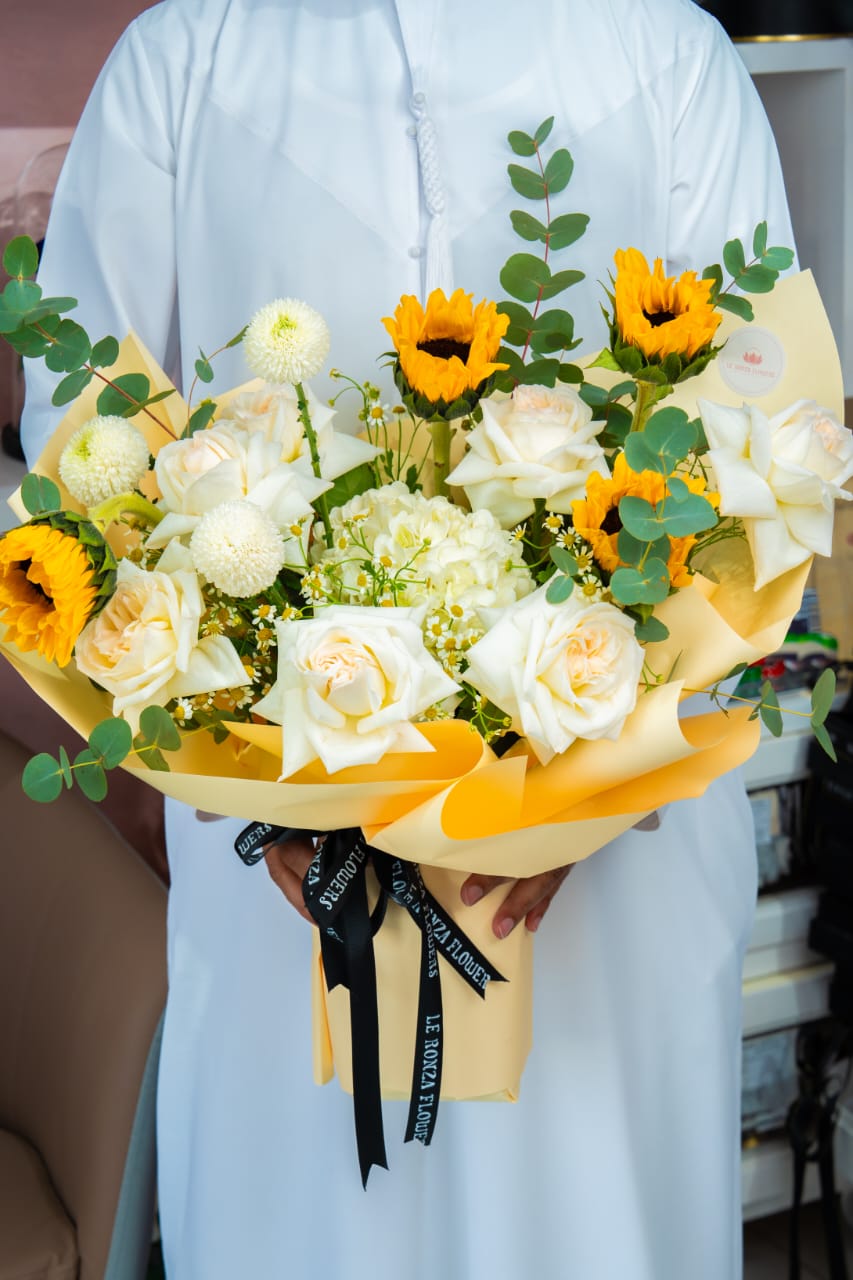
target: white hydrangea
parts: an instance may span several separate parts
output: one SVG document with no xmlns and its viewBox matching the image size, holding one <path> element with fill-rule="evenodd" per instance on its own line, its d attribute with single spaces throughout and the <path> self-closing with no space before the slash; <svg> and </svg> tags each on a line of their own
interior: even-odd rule
<svg viewBox="0 0 853 1280">
<path fill-rule="evenodd" d="M 535 584 L 523 560 L 521 545 L 485 510 L 469 512 L 440 497 L 427 498 L 422 493 L 411 493 L 401 481 L 364 493 L 332 512 L 333 547 L 321 550 L 318 564 L 340 603 L 367 604 L 363 547 L 369 548 L 374 571 L 396 581 L 395 604 L 402 606 L 427 605 L 426 642 L 448 668 L 454 668 L 465 649 L 486 630 L 486 612 L 506 607 L 533 591 Z"/>
<path fill-rule="evenodd" d="M 320 371 L 329 351 L 330 339 L 328 327 L 320 314 L 303 301 L 288 298 L 274 300 L 257 312 L 248 325 L 243 342 L 247 362 L 254 373 L 268 382 L 278 384 L 285 383 L 296 384 L 314 376 Z"/>
<path fill-rule="evenodd" d="M 87 507 L 93 507 L 110 498 L 133 491 L 149 468 L 149 446 L 142 433 L 124 418 L 112 415 L 99 415 L 89 420 L 74 433 L 63 450 L 59 462 L 60 479 L 74 499 Z"/>
<path fill-rule="evenodd" d="M 276 526 L 258 506 L 245 500 L 234 500 L 220 505 L 207 512 L 199 521 L 190 539 L 190 550 L 195 568 L 220 591 L 235 598 L 245 598 L 257 595 L 273 583 L 285 561 L 284 539 Z"/>
</svg>

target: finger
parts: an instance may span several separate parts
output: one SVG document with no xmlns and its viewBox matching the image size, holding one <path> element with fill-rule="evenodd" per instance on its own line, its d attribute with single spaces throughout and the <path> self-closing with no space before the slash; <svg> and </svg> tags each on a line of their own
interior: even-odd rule
<svg viewBox="0 0 853 1280">
<path fill-rule="evenodd" d="M 305 873 L 313 857 L 313 850 L 309 844 L 305 848 L 302 842 L 289 842 L 282 845 L 272 845 L 267 848 L 265 855 L 266 866 L 271 878 L 290 904 L 308 923 L 315 923 L 305 907 L 302 885 Z"/>
<path fill-rule="evenodd" d="M 543 914 L 555 894 L 569 873 L 571 866 L 554 869 L 536 876 L 518 880 L 510 891 L 493 919 L 493 931 L 498 938 L 506 938 L 520 921 L 541 906 Z"/>
<path fill-rule="evenodd" d="M 472 874 L 466 879 L 461 888 L 460 895 L 464 904 L 470 907 L 479 901 L 496 887 L 509 881 L 509 877 L 483 875 L 479 874 Z"/>
</svg>

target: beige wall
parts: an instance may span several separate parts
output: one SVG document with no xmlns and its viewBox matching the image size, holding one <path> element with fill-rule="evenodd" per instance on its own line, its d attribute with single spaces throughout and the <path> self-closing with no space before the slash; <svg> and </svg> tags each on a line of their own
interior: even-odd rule
<svg viewBox="0 0 853 1280">
<path fill-rule="evenodd" d="M 34 233 L 35 227 L 17 225 L 20 220 L 15 210 L 14 193 L 17 180 L 29 160 L 47 148 L 68 141 L 102 63 L 124 27 L 149 4 L 141 0 L 0 0 L 0 246 L 19 230 Z M 14 397 L 12 387 L 14 360 L 5 343 L 0 352 L 0 425 L 13 417 Z"/>
</svg>

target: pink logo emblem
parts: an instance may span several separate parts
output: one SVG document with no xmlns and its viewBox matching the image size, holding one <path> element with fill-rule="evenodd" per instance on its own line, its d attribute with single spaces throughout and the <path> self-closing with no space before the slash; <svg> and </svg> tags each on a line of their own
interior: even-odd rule
<svg viewBox="0 0 853 1280">
<path fill-rule="evenodd" d="M 757 350 L 752 349 L 743 353 L 743 360 L 750 365 L 757 366 L 763 363 L 763 356 Z"/>
</svg>

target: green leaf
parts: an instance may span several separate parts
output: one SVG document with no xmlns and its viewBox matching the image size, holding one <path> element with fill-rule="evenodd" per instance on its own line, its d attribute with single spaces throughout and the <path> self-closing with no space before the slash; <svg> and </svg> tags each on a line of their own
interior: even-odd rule
<svg viewBox="0 0 853 1280">
<path fill-rule="evenodd" d="M 532 330 L 534 326 L 534 318 L 531 311 L 520 303 L 507 300 L 502 300 L 497 306 L 498 313 L 509 316 L 512 325 Z"/>
<path fill-rule="evenodd" d="M 676 353 L 669 353 L 661 361 L 661 368 L 667 382 L 671 383 L 675 383 L 681 375 L 683 368 L 682 358 Z"/>
<path fill-rule="evenodd" d="M 587 228 L 589 221 L 588 215 L 578 213 L 561 215 L 550 221 L 547 230 L 549 247 L 556 251 L 564 248 L 574 243 L 583 236 Z"/>
<path fill-rule="evenodd" d="M 686 499 L 679 501 L 667 497 L 659 507 L 665 531 L 669 537 L 685 537 L 712 528 L 718 523 L 719 517 L 711 503 L 700 495 L 691 493 Z"/>
<path fill-rule="evenodd" d="M 783 732 L 783 719 L 776 692 L 769 680 L 765 680 L 761 687 L 761 701 L 759 708 L 762 721 L 774 737 L 780 737 Z"/>
<path fill-rule="evenodd" d="M 638 540 L 646 543 L 655 542 L 665 534 L 662 518 L 646 499 L 632 496 L 625 496 L 619 501 L 618 512 L 623 526 Z"/>
<path fill-rule="evenodd" d="M 150 381 L 146 375 L 137 373 L 128 373 L 116 377 L 111 386 L 107 386 L 99 395 L 96 407 L 99 414 L 129 417 L 138 412 L 141 404 L 150 393 Z"/>
<path fill-rule="evenodd" d="M 225 344 L 225 349 L 230 349 L 235 347 L 242 343 L 249 325 L 245 325 L 240 331 Z"/>
<path fill-rule="evenodd" d="M 544 120 L 537 129 L 534 136 L 534 140 L 537 146 L 541 146 L 547 139 L 551 132 L 555 118 L 552 116 Z"/>
<path fill-rule="evenodd" d="M 42 297 L 40 307 L 47 309 L 49 314 L 60 313 L 76 309 L 78 302 L 76 298 L 65 296 L 56 296 L 52 297 Z"/>
<path fill-rule="evenodd" d="M 741 662 L 731 669 L 723 679 L 727 681 L 741 675 L 745 671 L 749 668 L 749 664 L 745 662 Z"/>
<path fill-rule="evenodd" d="M 589 367 L 592 368 L 598 367 L 607 369 L 616 372 L 622 371 L 623 367 L 617 360 L 613 353 L 609 348 L 605 348 L 599 354 Z"/>
<path fill-rule="evenodd" d="M 724 247 L 723 254 L 724 265 L 732 277 L 738 277 L 746 266 L 743 244 L 739 239 L 735 238 L 727 242 Z"/>
<path fill-rule="evenodd" d="M 565 547 L 559 546 L 554 546 L 550 548 L 549 556 L 552 562 L 561 573 L 573 576 L 578 572 L 578 563 L 576 559 Z"/>
<path fill-rule="evenodd" d="M 212 420 L 216 412 L 217 406 L 215 401 L 207 399 L 200 403 L 190 416 L 183 436 L 190 436 L 199 430 L 205 429 Z"/>
<path fill-rule="evenodd" d="M 606 389 L 592 383 L 584 382 L 579 391 L 580 398 L 588 405 L 593 408 L 603 406 L 608 403 L 608 393 Z"/>
<path fill-rule="evenodd" d="M 146 742 L 144 735 L 138 734 L 134 739 L 134 748 L 138 758 L 146 767 L 156 771 L 171 772 L 170 767 L 162 753 L 157 747 Z"/>
<path fill-rule="evenodd" d="M 572 363 L 561 363 L 559 369 L 557 376 L 557 380 L 564 383 L 580 385 L 583 382 L 584 374 L 580 366 Z"/>
<path fill-rule="evenodd" d="M 113 336 L 107 336 L 93 344 L 90 361 L 92 365 L 99 368 L 110 367 L 117 361 L 119 353 L 119 343 Z"/>
<path fill-rule="evenodd" d="M 148 743 L 168 751 L 179 750 L 181 743 L 180 734 L 171 716 L 164 707 L 157 705 L 152 705 L 145 708 L 140 715 L 139 728 Z"/>
<path fill-rule="evenodd" d="M 2 295 L 4 309 L 23 316 L 40 302 L 42 295 L 42 290 L 37 284 L 24 280 L 12 279 L 6 285 Z"/>
<path fill-rule="evenodd" d="M 63 786 L 63 772 L 59 763 L 49 753 L 40 753 L 31 759 L 25 767 L 22 776 L 22 786 L 25 793 L 29 798 L 40 803 L 47 803 L 56 799 L 61 793 Z"/>
<path fill-rule="evenodd" d="M 510 295 L 524 302 L 535 302 L 540 298 L 543 288 L 551 278 L 550 268 L 544 261 L 530 254 L 517 254 L 510 257 L 500 273 L 500 282 Z"/>
<path fill-rule="evenodd" d="M 560 192 L 567 186 L 573 173 L 574 163 L 571 155 L 568 150 L 561 148 L 554 152 L 549 159 L 545 167 L 545 179 L 550 195 Z"/>
<path fill-rule="evenodd" d="M 516 155 L 527 157 L 534 155 L 536 151 L 536 145 L 533 138 L 524 132 L 520 131 L 511 131 L 508 135 L 508 141 L 511 148 Z"/>
<path fill-rule="evenodd" d="M 759 259 L 763 257 L 767 247 L 768 226 L 766 221 L 762 221 L 755 228 L 753 239 L 753 256 Z"/>
<path fill-rule="evenodd" d="M 643 358 L 641 352 L 635 348 L 628 346 L 620 346 L 618 352 L 614 353 L 616 369 L 634 376 L 638 375 L 643 367 Z M 598 364 L 604 355 L 603 353 L 594 363 Z"/>
<path fill-rule="evenodd" d="M 836 674 L 832 668 L 826 668 L 818 679 L 811 693 L 811 721 L 813 728 L 824 722 L 832 707 L 836 692 Z"/>
<path fill-rule="evenodd" d="M 820 723 L 813 726 L 815 739 L 824 751 L 834 763 L 838 764 L 838 757 L 832 740 L 824 724 Z"/>
<path fill-rule="evenodd" d="M 6 245 L 3 256 L 3 266 L 6 273 L 11 277 L 24 278 L 34 276 L 38 268 L 39 262 L 38 248 L 29 236 L 17 236 Z"/>
<path fill-rule="evenodd" d="M 668 492 L 675 502 L 681 503 L 687 500 L 691 496 L 691 491 L 683 479 L 677 476 L 671 476 L 668 481 Z"/>
<path fill-rule="evenodd" d="M 85 796 L 91 801 L 97 803 L 101 801 L 106 797 L 108 789 L 107 778 L 101 762 L 97 755 L 90 750 L 85 749 L 76 756 L 74 764 L 75 776 L 78 785 Z"/>
<path fill-rule="evenodd" d="M 27 511 L 33 516 L 60 510 L 61 500 L 59 488 L 53 481 L 34 472 L 30 472 L 24 478 L 21 485 L 21 499 Z"/>
<path fill-rule="evenodd" d="M 84 368 L 67 375 L 56 387 L 52 396 L 52 405 L 59 407 L 76 400 L 83 390 L 88 386 L 94 375 L 92 371 Z"/>
<path fill-rule="evenodd" d="M 540 241 L 544 242 L 548 233 L 547 229 L 543 223 L 528 213 L 516 210 L 510 213 L 510 218 L 513 228 L 517 234 L 527 241 Z"/>
<path fill-rule="evenodd" d="M 778 272 L 760 264 L 754 264 L 741 274 L 738 280 L 739 287 L 750 293 L 768 293 L 772 291 L 778 279 Z"/>
<path fill-rule="evenodd" d="M 209 361 L 202 353 L 201 358 L 197 359 L 194 366 L 196 374 L 201 382 L 208 383 L 213 382 L 214 373 Z"/>
<path fill-rule="evenodd" d="M 644 438 L 644 433 L 634 432 L 625 440 L 625 455 L 627 463 L 632 470 L 638 472 L 647 470 L 667 474 L 669 469 L 666 463 Z"/>
<path fill-rule="evenodd" d="M 84 329 L 74 321 L 65 319 L 59 323 L 54 334 L 54 341 L 45 354 L 45 364 L 52 372 L 70 372 L 77 369 L 88 360 L 91 353 L 90 341 Z"/>
<path fill-rule="evenodd" d="M 628 436 L 631 432 L 632 414 L 625 406 L 614 404 L 608 404 L 605 416 L 606 427 L 598 436 L 599 442 L 604 449 L 622 448 Z"/>
<path fill-rule="evenodd" d="M 535 199 L 544 199 L 547 193 L 546 183 L 541 174 L 537 171 L 530 170 L 518 165 L 511 164 L 507 167 L 511 184 L 514 190 L 526 198 Z"/>
<path fill-rule="evenodd" d="M 665 599 L 669 593 L 670 581 L 669 573 L 666 563 L 656 558 L 650 558 L 642 570 L 632 567 L 621 567 L 614 571 L 610 583 L 610 590 L 615 600 L 622 604 L 655 604 Z"/>
<path fill-rule="evenodd" d="M 783 271 L 788 269 L 793 265 L 794 257 L 794 251 L 789 248 L 779 246 L 775 246 L 768 249 L 762 256 L 762 265 L 771 269 L 778 271 Z"/>
<path fill-rule="evenodd" d="M 574 586 L 571 577 L 560 575 L 554 575 L 548 583 L 546 591 L 546 599 L 550 604 L 558 605 L 568 600 L 573 592 Z"/>
<path fill-rule="evenodd" d="M 701 278 L 704 280 L 710 279 L 713 283 L 713 287 L 711 295 L 711 301 L 714 302 L 718 293 L 721 290 L 723 281 L 723 273 L 719 264 L 713 264 L 706 267 L 703 272 Z"/>
<path fill-rule="evenodd" d="M 89 747 L 99 758 L 106 769 L 116 768 L 125 759 L 132 749 L 133 734 L 127 721 L 114 717 L 103 721 L 94 727 L 88 738 Z"/>
<path fill-rule="evenodd" d="M 681 461 L 686 458 L 695 445 L 697 433 L 695 426 L 688 418 L 684 410 L 674 407 L 668 407 L 656 411 L 648 420 L 643 434 L 651 447 L 662 456 L 674 463 Z"/>
<path fill-rule="evenodd" d="M 670 550 L 670 544 L 668 538 L 664 537 L 650 544 L 634 537 L 628 530 L 623 528 L 618 534 L 617 547 L 619 558 L 629 566 L 638 566 L 644 556 L 661 560 L 665 563 L 668 558 Z"/>
<path fill-rule="evenodd" d="M 160 402 L 168 398 L 176 393 L 174 388 L 169 388 L 149 396 L 139 404 L 140 409 Z"/>
<path fill-rule="evenodd" d="M 50 340 L 29 326 L 18 326 L 15 331 L 5 331 L 3 325 L 4 317 L 0 314 L 0 333 L 4 333 L 7 341 L 19 355 L 30 358 L 42 357 L 50 347 Z M 43 328 L 48 327 L 44 323 Z"/>
<path fill-rule="evenodd" d="M 71 789 L 72 783 L 71 764 L 66 750 L 64 746 L 59 746 L 59 763 L 62 775 L 62 778 L 66 788 Z"/>
<path fill-rule="evenodd" d="M 542 300 L 547 300 L 584 279 L 586 273 L 576 270 L 564 270 L 554 274 L 542 288 L 541 295 Z"/>
<path fill-rule="evenodd" d="M 658 643 L 667 639 L 670 633 L 666 625 L 652 615 L 643 622 L 638 622 L 635 628 L 635 637 L 640 643 L 647 644 Z"/>
<path fill-rule="evenodd" d="M 375 486 L 375 479 L 372 464 L 365 462 L 336 478 L 333 486 L 326 495 L 329 508 L 333 509 L 342 506 L 352 498 L 365 492 Z"/>
<path fill-rule="evenodd" d="M 720 309 L 731 313 L 746 321 L 751 321 L 754 317 L 754 312 L 751 304 L 747 298 L 727 293 L 719 296 L 716 300 L 716 306 Z"/>
<path fill-rule="evenodd" d="M 629 379 L 621 381 L 610 388 L 608 395 L 608 401 L 613 402 L 627 395 L 634 395 L 636 391 L 636 385 L 634 381 Z"/>
</svg>

